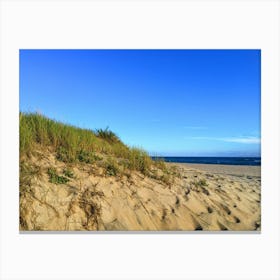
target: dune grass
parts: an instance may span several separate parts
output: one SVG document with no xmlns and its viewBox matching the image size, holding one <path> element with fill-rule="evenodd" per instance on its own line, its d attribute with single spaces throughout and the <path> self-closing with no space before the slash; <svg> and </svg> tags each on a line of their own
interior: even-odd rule
<svg viewBox="0 0 280 280">
<path fill-rule="evenodd" d="M 49 178 L 49 182 L 57 184 L 64 184 L 68 182 L 69 180 L 69 179 L 63 176 L 58 175 L 56 169 L 54 168 L 49 168 L 48 171 Z"/>
<path fill-rule="evenodd" d="M 20 113 L 20 156 L 31 155 L 34 149 L 34 145 L 39 145 L 52 149 L 56 154 L 57 159 L 66 163 L 81 162 L 91 164 L 98 161 L 103 161 L 108 175 L 114 176 L 118 174 L 121 169 L 135 170 L 147 175 L 151 174 L 152 167 L 160 168 L 166 174 L 167 167 L 163 161 L 157 162 L 153 161 L 144 150 L 137 148 L 132 148 L 125 145 L 115 133 L 106 128 L 105 130 L 99 129 L 95 131 L 87 129 L 83 129 L 56 121 L 37 113 Z"/>
</svg>

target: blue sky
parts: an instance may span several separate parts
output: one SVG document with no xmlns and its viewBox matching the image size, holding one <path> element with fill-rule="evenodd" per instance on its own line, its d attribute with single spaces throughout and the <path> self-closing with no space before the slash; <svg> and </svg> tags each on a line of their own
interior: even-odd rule
<svg viewBox="0 0 280 280">
<path fill-rule="evenodd" d="M 259 50 L 20 50 L 20 110 L 26 112 L 38 111 L 51 118 L 78 126 L 93 129 L 110 127 L 127 145 L 145 148 L 151 155 L 170 156 L 260 156 L 260 103 L 261 99 L 260 84 L 260 66 L 261 54 Z"/>
</svg>

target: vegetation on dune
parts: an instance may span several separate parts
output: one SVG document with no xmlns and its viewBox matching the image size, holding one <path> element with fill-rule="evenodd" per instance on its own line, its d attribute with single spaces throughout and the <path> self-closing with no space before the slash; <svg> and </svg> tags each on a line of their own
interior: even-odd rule
<svg viewBox="0 0 280 280">
<path fill-rule="evenodd" d="M 37 165 L 29 165 L 22 161 L 21 161 L 19 166 L 20 178 L 19 185 L 20 183 L 20 195 L 24 194 L 26 192 L 30 192 L 31 182 L 32 178 L 37 178 L 41 176 L 43 172 L 41 166 Z"/>
<path fill-rule="evenodd" d="M 96 132 L 96 136 L 100 138 L 105 140 L 110 143 L 116 143 L 121 142 L 118 136 L 114 133 L 108 129 L 108 126 L 105 130 L 101 129 L 97 129 Z"/>
<path fill-rule="evenodd" d="M 20 156 L 30 156 L 34 151 L 34 146 L 39 145 L 53 150 L 56 154 L 57 159 L 66 163 L 72 163 L 79 162 L 87 164 L 94 164 L 98 162 L 104 169 L 107 176 L 116 176 L 120 174 L 127 174 L 126 170 L 133 170 L 141 172 L 143 174 L 160 180 L 167 184 L 171 182 L 171 178 L 175 173 L 170 169 L 166 165 L 162 160 L 157 161 L 153 161 L 145 151 L 141 149 L 128 147 L 120 139 L 116 134 L 108 129 L 99 129 L 95 131 L 87 129 L 83 129 L 56 121 L 37 113 L 20 113 Z M 71 177 L 67 171 L 66 177 L 57 175 L 54 170 L 49 170 L 50 181 L 57 183 L 63 183 L 67 181 L 67 177 Z M 156 173 L 155 169 L 160 170 L 160 174 Z"/>
<path fill-rule="evenodd" d="M 207 181 L 205 179 L 201 179 L 197 181 L 192 181 L 191 184 L 191 189 L 197 192 L 201 192 L 200 191 L 206 195 L 209 196 L 210 194 L 209 190 L 206 188 L 208 185 Z"/>
<path fill-rule="evenodd" d="M 112 146 L 95 135 L 93 131 L 86 129 L 81 129 L 71 125 L 67 125 L 47 118 L 40 114 L 34 113 L 20 113 L 20 151 L 22 155 L 31 151 L 34 143 L 37 143 L 47 147 L 48 146 L 53 147 L 58 152 L 58 156 L 62 161 L 69 162 L 76 160 L 81 151 L 88 153 L 96 152 L 105 153 L 111 153 Z"/>
<path fill-rule="evenodd" d="M 205 179 L 199 179 L 201 180 L 190 182 L 195 186 L 200 187 L 204 186 L 208 186 L 208 185 Z"/>
<path fill-rule="evenodd" d="M 68 168 L 67 168 L 63 170 L 63 175 L 64 175 L 69 178 L 75 178 L 74 173 Z"/>
<path fill-rule="evenodd" d="M 57 173 L 56 169 L 52 168 L 49 168 L 48 170 L 49 180 L 51 183 L 60 184 L 64 184 L 68 182 L 69 180 L 69 179 L 63 176 L 59 176 Z"/>
<path fill-rule="evenodd" d="M 104 164 L 105 169 L 106 171 L 106 175 L 113 176 L 115 176 L 119 174 L 120 173 L 120 169 L 118 163 L 113 158 L 109 158 Z"/>
</svg>

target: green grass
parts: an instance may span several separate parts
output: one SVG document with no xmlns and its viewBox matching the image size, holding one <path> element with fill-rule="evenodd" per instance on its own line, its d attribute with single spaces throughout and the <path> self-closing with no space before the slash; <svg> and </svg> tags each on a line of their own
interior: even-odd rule
<svg viewBox="0 0 280 280">
<path fill-rule="evenodd" d="M 119 174 L 120 172 L 120 168 L 117 162 L 113 158 L 109 158 L 105 163 L 106 176 L 107 175 L 112 176 L 115 176 Z"/>
<path fill-rule="evenodd" d="M 149 175 L 148 174 L 151 169 L 152 164 L 152 160 L 144 150 L 136 148 L 131 148 L 128 157 L 128 165 L 129 169 L 135 170 L 139 171 L 145 175 Z"/>
<path fill-rule="evenodd" d="M 199 187 L 208 186 L 208 185 L 205 179 L 199 179 L 201 180 L 191 182 L 194 186 Z"/>
<path fill-rule="evenodd" d="M 67 168 L 63 170 L 63 175 L 69 178 L 75 178 L 74 173 L 68 168 Z"/>
<path fill-rule="evenodd" d="M 83 150 L 86 152 L 94 152 L 111 153 L 111 145 L 96 136 L 93 131 L 86 129 L 81 129 L 74 126 L 55 121 L 45 117 L 43 115 L 31 113 L 30 114 L 24 113 L 20 113 L 20 150 L 21 154 L 27 153 L 31 151 L 35 143 L 40 144 L 46 147 L 53 147 L 58 153 L 58 158 L 66 162 L 75 160 L 79 151 Z"/>
<path fill-rule="evenodd" d="M 57 173 L 56 169 L 52 168 L 49 168 L 48 171 L 49 178 L 49 182 L 56 184 L 64 184 L 70 181 L 69 180 L 69 179 L 63 176 L 59 176 Z"/>
<path fill-rule="evenodd" d="M 83 129 L 56 121 L 37 113 L 20 113 L 19 117 L 20 123 L 20 156 L 28 156 L 32 154 L 36 145 L 53 150 L 56 154 L 57 159 L 66 163 L 80 162 L 88 164 L 93 164 L 96 162 L 103 162 L 108 175 L 115 176 L 122 170 L 136 170 L 146 175 L 150 175 L 153 166 L 162 170 L 166 174 L 168 170 L 164 162 L 154 162 L 145 151 L 141 149 L 128 147 L 122 142 L 118 136 L 107 128 L 105 130 L 101 129 L 95 130 Z M 57 181 L 64 181 L 53 174 L 50 180 Z"/>
<path fill-rule="evenodd" d="M 80 162 L 91 163 L 93 163 L 95 159 L 94 154 L 90 152 L 84 150 L 80 150 L 77 154 L 77 157 Z"/>
<path fill-rule="evenodd" d="M 108 129 L 108 126 L 105 130 L 101 129 L 97 129 L 95 135 L 96 133 L 96 136 L 100 138 L 105 140 L 110 143 L 116 143 L 121 142 L 118 136 L 114 133 Z"/>
<path fill-rule="evenodd" d="M 31 180 L 36 177 L 38 178 L 39 177 L 43 174 L 43 172 L 42 168 L 38 165 L 29 165 L 22 161 L 20 163 L 20 183 L 20 194 L 22 194 L 27 191 L 27 192 L 30 191 L 31 184 Z"/>
</svg>

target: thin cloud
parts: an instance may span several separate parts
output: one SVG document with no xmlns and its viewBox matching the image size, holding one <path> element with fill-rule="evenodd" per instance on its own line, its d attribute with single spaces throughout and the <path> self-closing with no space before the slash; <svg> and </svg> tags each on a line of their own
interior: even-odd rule
<svg viewBox="0 0 280 280">
<path fill-rule="evenodd" d="M 235 143 L 250 144 L 259 144 L 261 141 L 261 139 L 257 137 L 253 137 L 249 136 L 251 137 L 224 137 L 220 138 L 212 137 L 192 137 L 192 139 L 203 140 L 213 140 L 227 142 Z"/>
<path fill-rule="evenodd" d="M 224 138 L 224 141 L 229 142 L 239 143 L 250 144 L 259 144 L 261 142 L 260 138 L 254 137 L 245 137 L 241 138 Z"/>
</svg>

